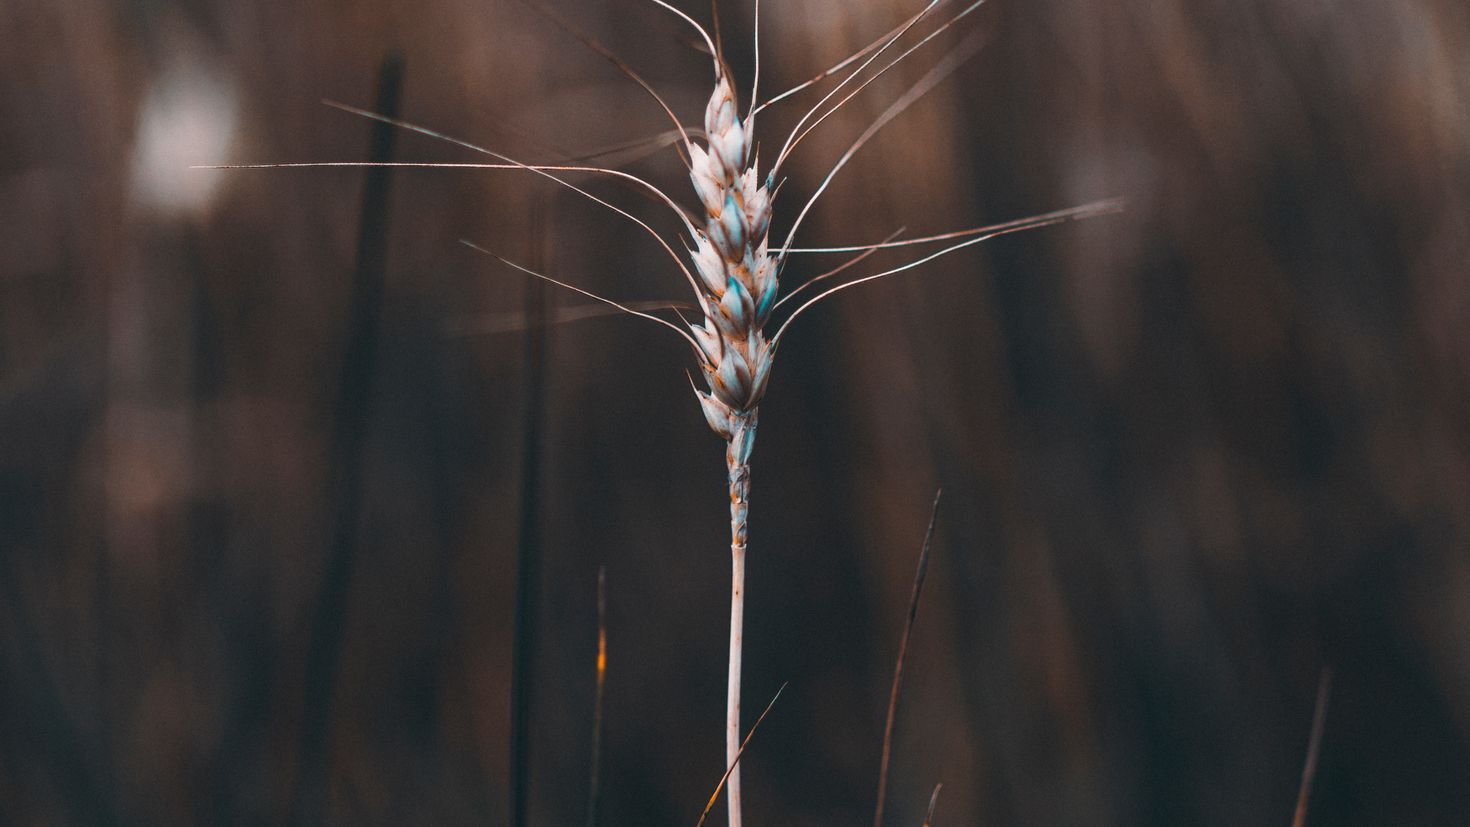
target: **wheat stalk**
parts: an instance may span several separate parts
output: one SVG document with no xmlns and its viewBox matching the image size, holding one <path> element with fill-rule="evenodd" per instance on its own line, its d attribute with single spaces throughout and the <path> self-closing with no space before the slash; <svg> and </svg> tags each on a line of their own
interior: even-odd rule
<svg viewBox="0 0 1470 827">
<path fill-rule="evenodd" d="M 696 233 L 693 258 L 702 288 L 698 293 L 704 321 L 690 326 L 699 347 L 700 367 L 709 392 L 695 390 L 709 426 L 727 442 L 726 457 L 731 523 L 731 595 L 726 726 L 727 797 L 730 827 L 741 824 L 741 785 L 737 759 L 741 746 L 740 705 L 745 575 L 750 484 L 750 458 L 756 436 L 758 406 L 764 394 L 775 354 L 763 331 L 778 293 L 777 263 L 767 247 L 771 213 L 771 179 L 761 184 L 750 158 L 752 118 L 741 124 L 728 76 L 721 70 L 705 113 L 707 150 L 690 141 L 691 179 L 707 213 L 706 229 Z"/>
<path fill-rule="evenodd" d="M 759 405 L 765 392 L 783 327 L 769 340 L 764 328 L 778 304 L 779 274 L 795 233 L 796 225 L 779 255 L 771 252 L 769 241 L 776 171 L 799 140 L 870 80 L 818 117 L 823 104 L 889 47 L 908 28 L 904 26 L 801 119 L 762 181 L 752 150 L 759 74 L 759 2 L 756 6 L 756 76 L 752 82 L 750 112 L 742 123 L 731 78 L 717 47 L 702 28 L 695 24 L 715 58 L 715 85 L 704 112 L 705 146 L 686 138 L 691 181 L 705 211 L 705 228 L 693 232 L 695 248 L 691 253 L 700 282 L 695 290 L 704 318 L 691 326 L 707 391 L 695 390 L 708 424 L 725 442 L 731 518 L 731 568 L 727 698 L 725 726 L 728 824 L 741 827 L 742 811 L 739 758 L 742 750 L 740 711 L 746 564 L 750 485 L 750 459 L 757 431 Z M 935 0 L 907 23 L 912 26 L 940 1 Z M 821 189 L 796 218 L 799 226 Z M 653 1 L 692 22 L 689 18 L 660 0 Z M 858 147 L 858 143 L 830 174 L 834 173 Z"/>
<path fill-rule="evenodd" d="M 877 77 L 984 3 L 980 0 L 969 5 L 851 89 L 829 108 L 824 106 L 944 0 L 933 0 L 901 25 L 870 46 L 818 76 L 818 80 L 854 62 L 862 61 L 797 122 L 763 181 L 752 151 L 759 75 L 759 0 L 755 3 L 756 65 L 749 113 L 742 123 L 730 74 L 710 36 L 691 19 L 661 0 L 652 0 L 688 21 L 698 30 L 715 57 L 715 86 L 704 111 L 705 146 L 685 136 L 691 181 L 705 211 L 705 228 L 692 230 L 695 247 L 691 254 L 699 280 L 695 292 L 703 317 L 699 324 L 689 324 L 707 391 L 694 388 L 709 426 L 727 442 L 726 458 L 731 514 L 731 601 L 726 720 L 727 807 L 730 827 L 741 827 L 742 811 L 739 758 L 742 752 L 740 709 L 750 467 L 758 420 L 758 406 L 764 396 L 779 342 L 793 320 L 819 301 L 843 289 L 900 272 L 931 259 L 998 235 L 1118 208 L 1113 201 L 974 231 L 895 242 L 891 236 L 878 244 L 844 248 L 808 249 L 804 252 L 860 252 L 860 257 L 779 297 L 779 276 L 799 226 L 837 173 L 880 129 L 967 59 L 981 41 L 974 38 L 934 68 L 863 131 L 831 169 L 796 218 L 780 251 L 772 252 L 769 241 L 776 172 L 801 140 Z M 878 249 L 964 237 L 969 238 L 914 262 L 829 288 L 801 304 L 768 339 L 764 329 L 774 311 L 803 288 L 834 274 Z"/>
<path fill-rule="evenodd" d="M 517 170 L 546 178 L 626 218 L 654 237 L 692 286 L 700 318 L 681 326 L 652 313 L 684 307 L 678 301 L 626 305 L 533 270 L 466 240 L 462 243 L 527 274 L 575 292 L 619 312 L 653 321 L 678 334 L 694 350 L 706 390 L 694 389 L 709 427 L 725 441 L 731 524 L 731 602 L 726 719 L 726 793 L 730 827 L 741 827 L 740 758 L 745 745 L 739 726 L 751 458 L 759 412 L 779 344 L 794 320 L 820 301 L 849 288 L 899 273 L 997 236 L 1121 210 L 1122 201 L 1112 199 L 996 225 L 895 241 L 901 230 L 878 243 L 836 247 L 793 247 L 797 230 L 838 173 L 877 132 L 935 86 L 983 45 L 983 33 L 974 33 L 903 94 L 850 143 L 797 214 L 784 243 L 773 251 L 769 238 L 777 172 L 807 135 L 883 74 L 982 5 L 985 0 L 973 0 L 905 50 L 869 71 L 898 41 L 935 10 L 952 0 L 933 0 L 871 44 L 805 82 L 758 104 L 759 60 L 759 0 L 755 0 L 756 62 L 747 115 L 740 117 L 735 86 L 716 39 L 693 19 L 664 0 L 649 0 L 695 28 L 714 60 L 714 89 L 705 108 L 703 130 L 685 127 L 655 89 L 615 55 L 576 31 L 556 13 L 537 8 L 609 61 L 656 99 L 676 128 L 651 142 L 680 149 L 704 213 L 694 216 L 655 185 L 621 170 L 589 164 L 597 155 L 558 164 L 529 164 L 420 125 L 330 101 L 329 105 L 489 155 L 497 163 L 331 162 L 209 166 L 214 169 L 357 166 L 392 166 L 450 169 Z M 642 191 L 673 211 L 691 237 L 690 268 L 667 240 L 642 219 L 565 179 L 571 173 L 611 177 Z M 753 150 L 755 117 L 767 107 L 845 71 L 839 81 L 800 118 L 762 179 Z M 916 260 L 822 290 L 789 313 L 772 336 L 765 333 L 774 312 L 806 288 L 837 275 L 879 250 L 940 242 L 951 243 Z M 859 253 L 855 257 L 781 295 L 779 277 L 791 254 Z M 583 308 L 573 311 L 576 318 L 591 315 Z"/>
</svg>

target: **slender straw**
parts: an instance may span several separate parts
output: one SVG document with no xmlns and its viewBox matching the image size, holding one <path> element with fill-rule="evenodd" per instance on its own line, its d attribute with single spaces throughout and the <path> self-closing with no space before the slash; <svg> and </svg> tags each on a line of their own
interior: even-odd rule
<svg viewBox="0 0 1470 827">
<path fill-rule="evenodd" d="M 939 796 L 941 790 L 943 785 L 941 783 L 936 785 L 932 793 L 928 807 L 926 817 L 922 827 L 931 827 Z"/>
<path fill-rule="evenodd" d="M 535 709 L 534 679 L 537 669 L 542 541 L 541 487 L 543 471 L 547 336 L 544 322 L 546 311 L 546 289 L 542 283 L 528 282 L 524 309 L 530 324 L 525 331 L 526 367 L 525 384 L 526 404 L 522 426 L 522 467 L 513 624 L 511 686 L 510 817 L 511 827 L 526 827 L 529 809 L 531 750 L 530 728 Z M 541 239 L 549 238 L 550 193 L 536 202 L 532 219 Z M 544 258 L 546 245 L 538 243 L 535 258 Z"/>
<path fill-rule="evenodd" d="M 735 421 L 727 449 L 727 463 L 731 517 L 731 554 L 732 568 L 726 728 L 726 762 L 729 768 L 726 788 L 729 827 L 741 827 L 742 817 L 740 774 L 738 760 L 742 749 L 740 725 L 740 704 L 743 640 L 744 589 L 750 481 L 749 457 L 755 436 L 757 415 L 753 410 Z"/>
<path fill-rule="evenodd" d="M 1332 678 L 1332 671 L 1329 667 L 1323 669 L 1319 681 L 1308 749 L 1292 823 L 1293 827 L 1305 827 L 1308 807 L 1312 787 L 1318 764 L 1321 744 L 1325 727 L 1325 718 L 1331 690 Z"/>
<path fill-rule="evenodd" d="M 601 754 L 603 727 L 603 710 L 607 662 L 607 634 L 605 578 L 607 566 L 601 565 L 598 572 L 596 603 L 597 607 L 598 629 L 591 751 L 589 778 L 589 793 L 587 809 L 587 827 L 596 827 L 600 794 Z"/>
<path fill-rule="evenodd" d="M 761 725 L 788 684 L 783 683 L 756 721 L 740 746 L 734 760 L 728 765 L 726 770 L 709 799 L 697 822 L 695 827 L 701 827 L 717 801 L 721 791 L 732 774 L 738 766 L 739 761 L 754 735 Z"/>
<path fill-rule="evenodd" d="M 384 290 L 391 168 L 379 165 L 366 173 L 360 216 L 355 270 L 351 291 L 346 347 L 337 392 L 337 424 L 331 447 L 333 526 L 332 543 L 318 588 L 304 671 L 304 695 L 298 757 L 300 769 L 291 800 L 293 823 L 318 824 L 328 821 L 332 712 L 346 626 L 347 605 L 357 554 L 363 491 L 362 468 L 364 447 L 367 441 L 373 378 L 377 366 Z M 380 64 L 377 86 L 377 108 L 396 115 L 402 88 L 403 66 L 401 58 L 391 53 Z M 375 162 L 388 163 L 394 154 L 397 133 L 386 124 L 372 125 L 370 157 Z"/>
<path fill-rule="evenodd" d="M 881 755 L 876 807 L 873 822 L 874 827 L 881 827 L 884 809 L 891 754 L 892 737 L 896 715 L 897 706 L 911 633 L 915 622 L 926 575 L 942 490 L 936 491 L 929 522 L 916 566 L 909 607 L 898 651 L 888 704 Z"/>
</svg>

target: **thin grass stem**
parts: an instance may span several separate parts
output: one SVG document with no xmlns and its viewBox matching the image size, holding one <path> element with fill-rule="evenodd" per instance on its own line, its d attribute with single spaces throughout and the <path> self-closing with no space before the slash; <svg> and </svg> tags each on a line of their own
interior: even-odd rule
<svg viewBox="0 0 1470 827">
<path fill-rule="evenodd" d="M 943 785 L 939 782 L 935 787 L 931 795 L 925 819 L 923 823 L 923 827 L 931 827 L 936 809 L 939 795 Z"/>
<path fill-rule="evenodd" d="M 754 441 L 757 424 L 756 413 L 752 412 L 733 421 L 733 429 L 727 449 L 727 464 L 731 521 L 731 592 L 726 723 L 726 760 L 728 765 L 726 794 L 729 827 L 742 827 L 741 779 L 737 762 L 742 751 L 740 720 L 740 708 L 743 642 L 743 619 L 745 600 L 745 578 L 750 482 L 749 455 Z"/>
<path fill-rule="evenodd" d="M 1301 779 L 1292 823 L 1293 827 L 1305 827 L 1311 792 L 1319 761 L 1321 745 L 1325 728 L 1325 718 L 1330 697 L 1333 673 L 1330 667 L 1322 669 L 1319 680 L 1308 749 Z"/>
<path fill-rule="evenodd" d="M 587 827 L 596 827 L 600 796 L 601 757 L 603 728 L 603 711 L 607 666 L 607 630 L 606 607 L 606 565 L 601 565 L 598 570 L 596 602 L 598 627 L 591 748 L 587 813 Z"/>
<path fill-rule="evenodd" d="M 908 610 L 898 650 L 888 703 L 881 754 L 873 827 L 881 827 L 886 797 L 893 734 L 898 702 L 911 634 L 914 626 L 926 576 L 942 491 L 936 491 L 928 525 L 917 562 Z"/>
<path fill-rule="evenodd" d="M 346 342 L 337 389 L 337 413 L 331 446 L 332 539 L 317 589 L 304 669 L 304 696 L 297 758 L 300 770 L 291 794 L 291 820 L 296 825 L 320 824 L 329 821 L 331 744 L 334 705 L 347 622 L 348 603 L 357 562 L 364 495 L 364 456 L 369 435 L 373 383 L 379 357 L 386 274 L 386 249 L 390 212 L 391 169 L 386 168 L 395 151 L 396 132 L 380 124 L 371 127 L 369 157 L 381 162 L 366 173 L 359 218 L 354 272 L 350 292 Z M 379 65 L 376 104 L 387 112 L 396 112 L 402 95 L 403 60 L 391 53 Z"/>
<path fill-rule="evenodd" d="M 725 771 L 696 823 L 696 827 L 702 827 L 709 813 L 713 808 L 731 775 L 737 771 L 738 763 L 753 737 L 781 695 L 790 683 L 782 684 L 765 708 L 743 740 L 733 760 L 729 762 Z"/>
<path fill-rule="evenodd" d="M 525 286 L 524 311 L 532 323 L 525 331 L 524 406 L 521 429 L 521 474 L 513 609 L 510 726 L 509 786 L 510 827 L 527 827 L 530 808 L 532 752 L 534 741 L 530 734 L 536 710 L 535 679 L 539 658 L 541 576 L 543 556 L 542 483 L 544 476 L 545 417 L 547 393 L 546 371 L 548 340 L 544 323 L 547 292 L 544 283 L 530 282 Z M 530 220 L 533 231 L 532 261 L 542 267 L 548 256 L 552 194 L 544 193 L 536 200 Z"/>
</svg>

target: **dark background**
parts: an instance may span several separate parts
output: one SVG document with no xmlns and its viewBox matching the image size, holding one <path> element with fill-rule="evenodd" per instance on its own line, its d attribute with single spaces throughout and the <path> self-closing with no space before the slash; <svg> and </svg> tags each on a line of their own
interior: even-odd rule
<svg viewBox="0 0 1470 827">
<path fill-rule="evenodd" d="M 846 244 L 992 223 L 1117 195 L 1125 213 L 997 240 L 831 301 L 796 325 L 776 365 L 755 450 L 745 687 L 747 718 L 786 680 L 791 683 L 746 755 L 747 821 L 756 825 L 866 824 L 871 813 L 889 679 L 931 497 L 946 492 L 899 715 L 887 824 L 919 825 L 933 784 L 945 783 L 935 824 L 1289 824 L 1322 667 L 1336 670 L 1311 823 L 1462 825 L 1470 808 L 1470 14 L 1461 0 L 991 2 L 825 123 L 796 153 L 776 206 L 778 235 L 850 139 L 966 35 L 987 32 L 986 47 L 857 156 L 803 227 L 803 244 Z M 11 824 L 258 824 L 299 814 L 337 824 L 505 824 L 509 795 L 510 683 L 517 547 L 540 552 L 529 808 L 533 825 L 585 822 L 599 566 L 606 565 L 609 637 L 601 824 L 692 824 L 721 771 L 729 541 L 721 445 L 704 424 L 683 373 L 694 363 L 669 332 L 630 318 L 535 326 L 537 301 L 582 306 L 457 243 L 467 238 L 621 300 L 685 299 L 684 280 L 652 241 L 625 220 L 521 171 L 413 170 L 394 173 L 377 263 L 385 274 L 380 313 L 354 289 L 363 170 L 197 171 L 190 163 L 363 160 L 372 124 L 319 103 L 323 97 L 369 107 L 384 54 L 404 58 L 403 116 L 528 160 L 575 156 L 670 128 L 632 81 L 522 5 L 506 0 L 323 2 L 5 0 L 0 22 L 0 817 Z M 672 16 L 641 0 L 547 2 L 645 74 L 691 125 L 710 91 L 709 63 Z M 766 0 L 762 89 L 786 89 L 895 25 L 919 0 Z M 725 0 L 723 30 L 740 81 L 751 78 L 749 4 Z M 672 149 L 626 165 L 694 204 Z M 400 131 L 399 160 L 475 162 L 475 153 Z M 677 233 L 666 212 L 603 180 L 589 188 Z M 759 120 L 767 160 L 811 93 Z M 785 272 L 793 286 L 829 262 L 808 256 Z"/>
</svg>

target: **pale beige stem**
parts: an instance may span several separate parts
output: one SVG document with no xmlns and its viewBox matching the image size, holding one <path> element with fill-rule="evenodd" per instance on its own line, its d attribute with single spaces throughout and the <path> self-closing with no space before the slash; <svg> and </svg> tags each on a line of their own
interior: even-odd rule
<svg viewBox="0 0 1470 827">
<path fill-rule="evenodd" d="M 742 543 L 732 541 L 731 622 L 727 700 L 726 735 L 726 757 L 727 767 L 734 763 L 740 751 L 740 691 L 742 656 L 742 635 L 744 600 L 745 548 Z M 727 782 L 727 798 L 730 827 L 740 827 L 742 823 L 741 814 L 741 796 L 740 767 L 734 765 Z M 743 514 L 738 519 L 744 520 Z"/>
<path fill-rule="evenodd" d="M 732 564 L 731 605 L 726 726 L 726 765 L 730 770 L 726 786 L 729 827 L 742 827 L 740 769 L 737 763 L 741 749 L 740 703 L 743 642 L 744 584 L 750 481 L 749 458 L 755 436 L 756 412 L 752 411 L 734 419 L 732 432 L 727 448 L 727 464 L 731 511 L 731 558 Z"/>
</svg>

